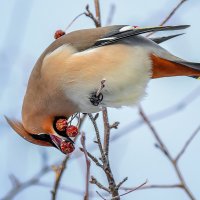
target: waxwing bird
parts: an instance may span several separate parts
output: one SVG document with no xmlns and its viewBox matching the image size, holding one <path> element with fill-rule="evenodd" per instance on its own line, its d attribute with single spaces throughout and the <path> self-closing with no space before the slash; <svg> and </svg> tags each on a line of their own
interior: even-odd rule
<svg viewBox="0 0 200 200">
<path fill-rule="evenodd" d="M 61 150 L 61 141 L 68 141 L 72 142 L 69 138 L 55 129 L 55 119 L 62 117 L 68 118 L 75 113 L 79 112 L 88 113 L 98 112 L 103 107 L 111 107 L 118 108 L 122 106 L 127 106 L 135 104 L 142 98 L 145 93 L 145 89 L 150 79 L 175 76 L 185 76 L 200 77 L 200 63 L 192 63 L 179 58 L 173 55 L 159 45 L 162 42 L 180 35 L 171 35 L 166 37 L 156 38 L 147 38 L 141 35 L 150 32 L 180 30 L 190 27 L 188 25 L 156 27 L 148 27 L 144 28 L 128 26 L 117 25 L 105 27 L 75 31 L 67 34 L 57 39 L 45 50 L 36 63 L 31 74 L 23 103 L 22 112 L 22 122 L 6 118 L 11 127 L 22 137 L 32 143 L 45 146 L 53 146 Z M 105 87 L 97 94 L 103 79 L 105 82 Z"/>
</svg>

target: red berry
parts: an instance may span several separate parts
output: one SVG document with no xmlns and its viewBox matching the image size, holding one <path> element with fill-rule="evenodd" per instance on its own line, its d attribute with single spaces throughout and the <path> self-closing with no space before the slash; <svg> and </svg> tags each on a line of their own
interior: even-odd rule
<svg viewBox="0 0 200 200">
<path fill-rule="evenodd" d="M 65 32 L 61 30 L 57 30 L 54 35 L 54 38 L 57 39 L 66 34 L 65 33 Z"/>
<path fill-rule="evenodd" d="M 67 119 L 58 119 L 56 122 L 56 129 L 59 131 L 65 131 L 68 125 L 67 123 Z"/>
<path fill-rule="evenodd" d="M 68 154 L 73 152 L 75 149 L 74 145 L 70 142 L 62 141 L 60 146 L 61 150 L 64 154 Z"/>
<path fill-rule="evenodd" d="M 67 127 L 66 132 L 66 134 L 70 137 L 74 137 L 78 135 L 78 128 L 76 126 L 70 125 L 72 126 Z"/>
</svg>

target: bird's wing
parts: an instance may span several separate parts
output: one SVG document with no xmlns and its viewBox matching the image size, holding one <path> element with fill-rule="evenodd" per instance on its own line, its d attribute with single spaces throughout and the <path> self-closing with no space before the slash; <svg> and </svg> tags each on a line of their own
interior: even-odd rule
<svg viewBox="0 0 200 200">
<path fill-rule="evenodd" d="M 117 30 L 111 32 L 107 34 L 103 37 L 97 40 L 93 47 L 94 48 L 112 44 L 119 42 L 123 42 L 128 43 L 134 45 L 143 46 L 151 50 L 152 54 L 154 54 L 160 58 L 191 68 L 200 71 L 200 63 L 195 63 L 186 61 L 175 56 L 170 53 L 169 52 L 158 45 L 160 43 L 175 37 L 182 35 L 183 34 L 178 34 L 165 37 L 155 38 L 150 38 L 150 39 L 140 36 L 139 35 L 150 32 L 167 31 L 176 30 L 180 30 L 185 29 L 189 27 L 189 25 L 181 25 L 177 26 L 167 26 L 149 27 L 141 28 L 129 26 L 125 26 Z"/>
<path fill-rule="evenodd" d="M 146 33 L 153 32 L 163 31 L 180 30 L 185 29 L 189 27 L 189 25 L 180 25 L 178 26 L 164 26 L 148 27 L 144 27 L 144 28 L 129 26 L 125 26 L 117 30 L 112 31 L 96 41 L 96 43 L 92 46 L 94 47 L 98 47 L 111 44 L 121 40 Z"/>
<path fill-rule="evenodd" d="M 78 51 L 83 51 L 93 47 L 98 47 L 114 43 L 121 40 L 145 33 L 152 32 L 162 31 L 177 30 L 185 29 L 189 27 L 189 25 L 171 26 L 148 27 L 144 28 L 135 28 L 131 26 L 123 25 L 113 25 L 115 26 L 99 27 L 100 28 L 85 29 L 71 32 L 55 40 L 44 52 L 41 57 L 42 58 L 47 54 L 53 51 L 61 46 L 65 44 L 68 44 L 72 46 Z M 159 39 L 160 43 L 164 39 Z M 170 38 L 175 37 L 174 35 Z"/>
<path fill-rule="evenodd" d="M 48 54 L 54 51 L 60 47 L 66 44 L 72 46 L 77 52 L 81 52 L 90 49 L 101 48 L 99 47 L 120 43 L 124 44 L 130 46 L 128 45 L 143 47 L 148 50 L 152 54 L 156 55 L 160 58 L 176 63 L 181 64 L 194 69 L 200 70 L 200 63 L 194 63 L 188 62 L 173 55 L 166 50 L 160 46 L 158 44 L 166 40 L 174 37 L 179 35 L 170 36 L 165 38 L 155 39 L 149 39 L 140 35 L 142 34 L 150 32 L 167 31 L 187 29 L 190 25 L 170 26 L 147 27 L 143 28 L 128 26 L 117 25 L 115 26 L 111 26 L 91 29 L 87 29 L 75 31 L 67 34 L 54 41 L 46 50 L 38 60 L 42 62 L 44 57 Z M 38 67 L 42 67 L 39 64 Z"/>
<path fill-rule="evenodd" d="M 184 35 L 186 33 L 182 33 L 178 34 L 175 34 L 167 36 L 159 37 L 148 38 L 158 44 L 162 43 L 169 40 L 177 37 L 180 36 Z"/>
</svg>

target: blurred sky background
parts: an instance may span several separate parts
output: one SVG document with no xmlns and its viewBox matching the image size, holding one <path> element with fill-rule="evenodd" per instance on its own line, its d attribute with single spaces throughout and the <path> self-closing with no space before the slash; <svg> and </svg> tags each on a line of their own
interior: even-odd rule
<svg viewBox="0 0 200 200">
<path fill-rule="evenodd" d="M 44 162 L 49 165 L 65 158 L 60 152 L 53 148 L 46 148 L 33 145 L 20 138 L 7 124 L 3 115 L 20 119 L 21 115 L 21 106 L 29 75 L 37 59 L 46 47 L 54 40 L 53 36 L 56 29 L 65 29 L 74 17 L 84 11 L 87 3 L 93 11 L 93 0 L 87 0 L 41 0 L 0 0 L 0 22 L 1 26 L 0 37 L 0 161 L 0 199 L 2 199 L 12 187 L 9 175 L 13 174 L 22 182 L 27 180 L 40 170 Z M 171 165 L 158 149 L 154 147 L 155 141 L 147 126 L 143 124 L 128 132 L 123 128 L 132 123 L 132 129 L 139 119 L 138 110 L 136 106 L 134 108 L 109 109 L 110 122 L 120 121 L 119 130 L 112 132 L 113 136 L 120 134 L 125 136 L 111 143 L 110 158 L 111 164 L 116 181 L 121 181 L 125 176 L 130 177 L 124 186 L 136 186 L 148 179 L 148 184 L 172 184 L 177 183 L 177 178 Z M 200 81 L 185 77 L 177 77 L 150 81 L 147 91 L 148 95 L 141 101 L 144 109 L 148 115 L 164 109 L 176 104 L 197 88 L 195 96 L 187 102 L 187 106 L 179 112 L 164 119 L 152 122 L 174 156 L 178 153 L 184 143 L 200 123 Z M 180 1 L 158 0 L 147 1 L 143 0 L 100 0 L 102 15 L 102 24 L 105 25 L 112 3 L 117 7 L 112 24 L 128 24 L 142 26 L 150 26 L 157 25 L 167 16 L 170 11 Z M 191 25 L 185 35 L 167 42 L 162 45 L 177 56 L 191 61 L 200 62 L 200 28 L 199 24 L 200 16 L 200 0 L 188 0 L 177 12 L 175 16 L 167 23 L 171 25 L 186 24 Z M 199 155 L 200 147 L 200 133 L 188 149 L 179 164 L 186 181 L 196 198 L 200 200 L 200 190 L 199 186 L 200 176 L 200 159 Z M 68 166 L 62 181 L 63 185 L 83 191 L 85 187 L 85 162 L 83 156 L 77 160 L 76 155 L 81 155 L 78 141 L 76 150 Z M 183 191 L 176 189 L 164 189 L 162 190 L 154 190 L 136 191 L 122 198 L 128 200 L 139 200 L 160 199 L 165 200 L 174 199 L 189 200 Z M 49 200 L 51 196 L 51 187 L 33 186 L 19 193 L 14 199 L 19 200 L 31 200 L 38 199 Z M 83 16 L 76 21 L 68 31 L 92 27 L 94 26 L 90 19 Z M 95 135 L 91 125 L 88 121 L 82 129 L 86 132 L 87 146 L 91 145 Z M 84 198 L 70 192 L 60 191 L 58 195 L 58 200 L 68 199 L 73 200 L 79 200 Z M 105 175 L 93 164 L 91 174 L 106 185 Z M 51 185 L 54 181 L 54 173 L 50 172 L 40 180 Z M 91 186 L 91 190 L 95 192 L 98 188 Z M 101 129 L 101 117 L 98 121 Z M 98 150 L 93 153 L 98 156 Z M 100 199 L 96 195 L 93 199 Z M 160 33 L 155 35 L 164 35 Z"/>
</svg>

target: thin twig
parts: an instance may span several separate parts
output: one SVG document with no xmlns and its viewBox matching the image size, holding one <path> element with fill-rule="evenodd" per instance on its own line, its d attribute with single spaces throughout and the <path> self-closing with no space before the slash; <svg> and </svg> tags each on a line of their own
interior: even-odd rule
<svg viewBox="0 0 200 200">
<path fill-rule="evenodd" d="M 97 185 L 99 188 L 109 193 L 110 193 L 110 190 L 106 187 L 104 186 L 98 181 L 97 180 L 94 176 L 91 176 L 91 178 L 90 183 L 93 184 Z"/>
<path fill-rule="evenodd" d="M 101 27 L 101 16 L 100 7 L 99 0 L 94 0 L 95 8 L 96 15 L 96 19 L 98 22 L 97 27 Z"/>
<path fill-rule="evenodd" d="M 175 159 L 176 162 L 178 162 L 178 161 L 185 152 L 188 147 L 192 141 L 198 133 L 200 130 L 200 126 L 198 126 L 198 127 L 194 132 L 189 138 L 186 142 L 182 149 L 181 150 L 178 154 L 176 158 Z"/>
<path fill-rule="evenodd" d="M 103 169 L 103 165 L 101 164 L 100 163 L 97 158 L 95 158 L 92 154 L 87 151 L 87 154 L 90 159 L 99 167 L 102 169 Z M 84 151 L 83 148 L 81 148 L 79 149 L 83 152 Z"/>
<path fill-rule="evenodd" d="M 119 185 L 118 183 L 116 187 L 118 190 L 128 179 L 128 177 L 125 177 L 120 183 L 119 181 Z"/>
<path fill-rule="evenodd" d="M 139 188 L 138 189 L 138 190 L 151 189 L 174 189 L 181 188 L 182 190 L 182 186 L 181 184 L 177 184 L 165 185 L 160 184 L 158 185 L 149 185 Z M 131 190 L 135 187 L 120 187 L 121 190 Z"/>
<path fill-rule="evenodd" d="M 101 156 L 101 160 L 103 163 L 103 168 L 107 178 L 109 185 L 109 190 L 112 195 L 112 197 L 117 196 L 119 196 L 118 189 L 117 187 L 116 189 L 116 184 L 113 176 L 112 171 L 110 167 L 108 155 L 109 154 L 109 150 L 110 132 L 110 127 L 108 119 L 107 109 L 105 108 L 103 108 L 102 114 L 103 112 L 104 131 L 104 144 L 102 148 L 102 145 L 101 140 L 98 128 L 96 122 L 91 114 L 89 114 L 89 116 L 94 126 L 96 134 L 97 140 L 98 145 L 100 150 Z M 100 27 L 101 25 L 101 20 L 100 9 L 99 0 L 94 0 L 95 7 L 96 17 L 91 13 L 88 6 L 86 8 L 88 15 L 93 21 L 95 23 L 96 27 Z M 105 81 L 103 82 L 101 82 L 101 89 L 103 85 Z M 120 197 L 116 199 L 119 200 L 120 198 Z"/>
<path fill-rule="evenodd" d="M 104 152 L 107 157 L 108 157 L 109 151 L 110 134 L 110 125 L 108 119 L 108 115 L 107 108 L 103 108 L 103 112 L 102 110 L 103 115 L 104 129 Z"/>
<path fill-rule="evenodd" d="M 120 123 L 121 122 L 114 122 L 111 126 L 110 124 L 110 129 L 118 129 L 118 127 Z"/>
<path fill-rule="evenodd" d="M 65 33 L 67 31 L 78 18 L 86 14 L 84 13 L 86 12 L 84 12 L 80 14 L 75 17 L 69 24 L 65 29 Z"/>
<path fill-rule="evenodd" d="M 95 131 L 97 139 L 97 144 L 98 144 L 101 155 L 101 159 L 103 163 L 103 169 L 105 173 L 109 184 L 109 188 L 112 194 L 112 196 L 118 196 L 118 191 L 116 188 L 116 184 L 113 176 L 112 173 L 109 163 L 108 156 L 105 156 L 105 154 L 102 145 L 100 135 L 96 122 L 93 117 L 92 114 L 88 114 L 88 115 L 92 122 L 95 129 Z M 107 141 L 106 139 L 106 145 L 107 143 L 109 147 L 109 137 L 110 136 L 106 136 L 108 139 Z M 110 134 L 110 132 L 109 123 L 106 130 L 109 129 L 108 130 Z M 108 123 L 109 122 L 104 120 L 104 125 Z M 105 119 L 107 116 L 104 115 Z M 106 133 L 108 133 L 107 131 Z M 105 137 L 105 135 L 103 136 Z M 117 195 L 115 195 L 116 193 Z M 104 110 L 105 112 L 105 109 Z M 97 182 L 98 184 L 98 181 Z"/>
<path fill-rule="evenodd" d="M 163 153 L 167 156 L 170 161 L 173 161 L 173 159 L 170 154 L 167 148 L 159 136 L 157 132 L 153 126 L 148 119 L 141 107 L 139 107 L 139 113 L 143 119 L 150 129 L 153 134 L 155 138 L 158 142 L 159 143 L 159 147 Z"/>
<path fill-rule="evenodd" d="M 139 189 L 143 187 L 147 182 L 147 179 L 145 182 L 138 186 L 129 191 L 122 194 L 118 196 L 112 198 L 109 200 L 115 200 L 122 196 L 124 196 Z"/>
<path fill-rule="evenodd" d="M 86 9 L 85 15 L 91 19 L 94 23 L 96 27 L 100 27 L 99 21 L 96 19 L 92 13 L 89 8 L 89 4 L 88 6 L 87 4 Z"/>
<path fill-rule="evenodd" d="M 82 147 L 86 162 L 86 186 L 85 191 L 84 200 L 89 200 L 89 186 L 90 170 L 90 164 L 91 164 L 89 159 L 88 156 L 85 144 L 85 135 L 86 134 L 82 133 L 81 140 Z"/>
<path fill-rule="evenodd" d="M 157 121 L 163 119 L 164 119 L 181 111 L 191 104 L 199 97 L 200 91 L 200 87 L 198 87 L 188 94 L 177 103 L 169 107 L 155 113 L 149 115 L 149 119 L 152 121 Z M 16 188 L 16 187 L 11 188 L 7 193 L 2 199 L 5 200 L 10 200 L 14 198 L 17 194 L 30 187 L 34 185 L 38 182 L 40 178 L 49 172 L 53 171 L 52 170 L 51 166 L 46 166 L 40 170 L 41 173 L 37 172 L 40 174 L 37 178 L 37 175 L 32 176 L 30 179 L 24 182 L 20 182 L 20 186 Z M 128 134 L 129 132 L 138 128 L 144 124 L 144 120 L 140 119 L 139 119 L 134 122 L 132 122 L 128 125 L 117 132 L 116 132 L 114 136 L 112 136 L 111 141 L 115 141 L 120 139 Z M 88 149 L 91 150 L 97 149 L 93 147 L 95 146 L 89 146 Z M 46 169 L 47 167 L 47 171 L 43 170 L 44 169 Z M 79 155 L 82 156 L 82 154 Z M 56 162 L 55 165 L 57 165 Z M 36 179 L 37 181 L 34 180 Z"/>
<path fill-rule="evenodd" d="M 96 113 L 94 117 L 95 122 L 98 118 L 99 117 L 99 113 Z"/>
<path fill-rule="evenodd" d="M 106 21 L 106 25 L 110 25 L 112 23 L 113 19 L 116 9 L 116 5 L 115 4 L 111 4 L 109 12 L 108 17 Z"/>
<path fill-rule="evenodd" d="M 176 12 L 187 0 L 181 0 L 172 10 L 168 15 L 159 25 L 162 26 L 167 23 Z M 155 33 L 157 32 L 153 32 L 147 35 L 147 37 L 148 37 L 154 34 Z"/>
<path fill-rule="evenodd" d="M 176 159 L 173 159 L 170 153 L 159 136 L 157 132 L 149 120 L 141 107 L 139 107 L 139 112 L 145 123 L 147 124 L 151 131 L 158 143 L 164 154 L 168 159 L 172 165 L 180 182 L 180 184 L 182 187 L 182 188 L 191 200 L 195 200 L 195 198 L 187 185 L 179 168 L 175 160 Z"/>
<path fill-rule="evenodd" d="M 19 185 L 21 184 L 17 177 L 15 175 L 11 174 L 9 176 L 11 182 L 14 188 L 15 186 L 16 188 L 21 186 Z"/>
<path fill-rule="evenodd" d="M 173 105 L 163 109 L 157 112 L 150 114 L 148 117 L 152 122 L 161 120 L 178 113 L 178 112 L 182 111 L 190 105 L 198 98 L 200 97 L 200 87 L 198 87 L 193 90 L 193 91 L 189 93 L 176 103 Z M 131 133 L 132 133 L 132 131 L 140 127 L 145 123 L 143 119 L 139 119 L 134 121 L 133 121 L 120 130 L 119 130 L 114 134 L 116 135 L 112 135 L 111 140 L 112 142 L 120 139 L 126 136 Z"/>
<path fill-rule="evenodd" d="M 99 95 L 105 86 L 106 79 L 102 79 L 101 82 L 100 86 L 96 93 L 96 96 L 100 96 Z"/>
<path fill-rule="evenodd" d="M 104 153 L 102 145 L 99 131 L 96 121 L 95 122 L 94 118 L 92 114 L 88 114 L 89 117 L 91 121 L 92 122 L 95 129 L 95 131 L 97 139 L 97 143 L 103 160 L 103 162 L 105 162 L 105 158 L 106 160 Z"/>
<path fill-rule="evenodd" d="M 81 129 L 83 125 L 85 120 L 86 120 L 87 114 L 82 114 L 81 118 L 80 116 L 78 120 L 78 125 L 77 126 L 80 132 L 80 128 Z"/>
<path fill-rule="evenodd" d="M 82 197 L 84 193 L 84 191 L 76 188 L 77 187 L 73 187 L 62 185 L 60 185 L 59 188 L 60 190 L 70 193 L 74 194 L 78 196 Z M 52 187 L 52 184 L 51 183 L 43 182 L 40 181 L 40 182 L 36 184 L 36 186 L 40 186 L 50 188 Z M 94 198 L 95 196 L 96 198 L 96 194 L 95 193 L 91 191 L 89 194 L 89 196 Z M 104 192 L 103 195 L 108 196 L 107 192 Z"/>
<path fill-rule="evenodd" d="M 4 200 L 11 200 L 20 192 L 34 185 L 38 185 L 37 184 L 42 176 L 43 176 L 49 172 L 52 171 L 51 166 L 46 166 L 42 168 L 38 173 L 33 176 L 28 180 L 24 182 L 18 182 L 21 184 L 19 184 L 14 187 L 12 187 L 12 189 L 1 199 Z"/>
<path fill-rule="evenodd" d="M 100 197 L 101 198 L 104 200 L 106 200 L 97 190 L 96 192 Z"/>
<path fill-rule="evenodd" d="M 55 168 L 57 169 L 54 169 L 56 176 L 56 178 L 53 188 L 52 192 L 51 190 L 52 196 L 52 200 L 56 200 L 58 188 L 59 188 L 60 182 L 63 175 L 64 171 L 66 167 L 67 162 L 69 158 L 69 155 L 67 155 L 64 160 L 63 160 L 61 165 L 58 167 Z"/>
<path fill-rule="evenodd" d="M 173 15 L 174 17 L 174 15 L 176 12 L 187 0 L 181 0 L 177 5 L 169 14 L 160 24 L 160 26 L 164 26 L 163 25 L 167 23 L 165 22 L 168 22 Z"/>
<path fill-rule="evenodd" d="M 66 186 L 64 185 L 60 185 L 59 187 L 59 191 L 60 190 L 70 193 L 78 195 L 76 196 L 81 196 L 82 198 L 84 191 L 79 189 L 75 187 Z M 49 188 L 52 188 L 52 185 L 53 183 L 46 182 L 40 181 L 35 185 L 38 186 Z M 94 197 L 94 193 L 92 194 L 93 193 L 89 194 Z"/>
</svg>

